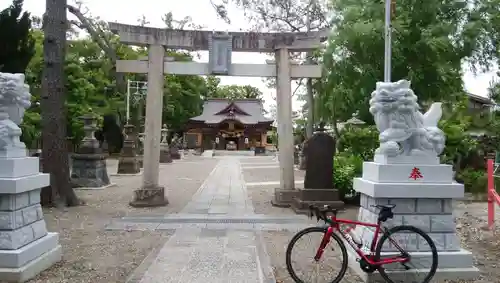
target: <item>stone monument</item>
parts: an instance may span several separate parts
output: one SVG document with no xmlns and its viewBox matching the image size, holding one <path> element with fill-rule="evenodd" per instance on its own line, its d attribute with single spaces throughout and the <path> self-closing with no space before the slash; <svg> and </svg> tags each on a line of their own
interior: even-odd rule
<svg viewBox="0 0 500 283">
<path fill-rule="evenodd" d="M 125 132 L 125 138 L 122 149 L 120 155 L 117 172 L 119 174 L 136 174 L 140 173 L 140 168 L 137 156 L 136 147 L 136 138 L 134 128 L 136 128 L 132 125 L 128 124 L 124 126 Z"/>
<path fill-rule="evenodd" d="M 51 233 L 47 232 L 40 201 L 41 188 L 50 185 L 50 175 L 39 172 L 39 159 L 35 157 L 27 157 L 25 145 L 20 141 L 21 129 L 17 126 L 21 123 L 26 108 L 30 107 L 30 99 L 29 86 L 24 83 L 25 76 L 21 74 L 0 73 L 0 216 L 0 281 L 5 282 L 24 282 L 34 277 L 39 273 L 61 260 L 62 253 L 58 233 Z"/>
<path fill-rule="evenodd" d="M 83 121 L 85 134 L 80 147 L 76 153 L 72 154 L 72 165 L 71 182 L 75 187 L 94 188 L 99 188 L 110 185 L 109 177 L 107 172 L 106 161 L 107 154 L 100 148 L 99 141 L 95 138 L 94 133 L 97 128 L 96 124 L 97 120 L 93 114 L 89 113 L 79 117 Z"/>
<path fill-rule="evenodd" d="M 170 154 L 172 159 L 181 159 L 181 156 L 179 150 L 180 144 L 180 140 L 178 135 L 176 133 L 172 139 L 170 146 Z"/>
<path fill-rule="evenodd" d="M 333 186 L 333 161 L 335 153 L 335 139 L 325 132 L 324 124 L 322 122 L 320 126 L 307 142 L 308 144 L 304 151 L 306 158 L 306 170 L 303 190 L 298 188 L 297 193 L 292 202 L 292 209 L 297 213 L 307 213 L 309 210 L 309 205 L 329 205 L 333 207 L 343 207 L 343 202 L 339 200 L 338 192 Z"/>
<path fill-rule="evenodd" d="M 452 200 L 463 198 L 464 194 L 463 185 L 455 182 L 453 178 L 452 165 L 440 164 L 439 156 L 445 147 L 445 135 L 437 126 L 442 114 L 441 103 L 433 103 L 425 114 L 420 113 L 417 97 L 410 88 L 410 82 L 406 80 L 395 82 L 378 82 L 375 91 L 371 94 L 370 109 L 379 132 L 380 145 L 372 162 L 364 162 L 362 177 L 354 179 L 353 188 L 361 194 L 361 205 L 358 216 L 358 221 L 371 222 L 376 221 L 378 212 L 372 205 L 377 204 L 395 204 L 394 219 L 385 225 L 412 225 L 422 229 L 433 239 L 439 254 L 439 267 L 433 281 L 458 279 L 465 280 L 473 279 L 479 274 L 478 269 L 473 266 L 473 257 L 471 253 L 461 248 L 452 211 Z M 365 282 L 377 282 L 381 279 L 378 273 L 367 274 L 361 271 L 359 264 L 353 259 L 355 255 L 351 254 L 350 265 Z M 402 245 L 409 252 L 419 252 L 418 259 L 423 261 L 432 254 L 427 249 L 412 242 L 406 242 Z M 356 232 L 362 241 L 365 248 L 369 247 L 374 232 L 372 228 L 357 227 Z M 399 264 L 385 269 L 393 272 L 394 281 L 399 274 L 402 278 L 412 274 L 402 273 Z M 427 259 L 428 264 L 433 261 Z"/>
<path fill-rule="evenodd" d="M 168 130 L 166 125 L 164 124 L 161 130 L 160 152 L 160 163 L 173 163 L 172 158 L 170 154 L 170 150 L 167 139 L 168 134 Z"/>
</svg>

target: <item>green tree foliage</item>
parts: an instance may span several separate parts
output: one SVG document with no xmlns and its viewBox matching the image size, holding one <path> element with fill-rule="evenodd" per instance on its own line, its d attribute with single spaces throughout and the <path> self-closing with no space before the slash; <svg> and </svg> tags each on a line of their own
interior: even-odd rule
<svg viewBox="0 0 500 283">
<path fill-rule="evenodd" d="M 14 0 L 11 6 L 0 12 L 0 36 L 1 40 L 0 47 L 0 72 L 19 73 L 24 73 L 29 63 L 35 52 L 34 47 L 34 41 L 30 33 L 31 27 L 30 13 L 22 11 L 23 4 L 24 0 Z"/>
<path fill-rule="evenodd" d="M 481 28 L 481 20 L 472 16 L 476 11 L 474 6 L 465 1 L 447 0 L 443 1 L 433 0 L 428 1 L 410 0 L 397 1 L 393 19 L 392 82 L 403 78 L 411 80 L 413 89 L 418 96 L 421 104 L 429 101 L 452 100 L 463 92 L 461 64 L 466 59 L 472 60 L 477 51 L 475 43 Z M 318 104 L 320 115 L 324 119 L 346 120 L 354 111 L 359 110 L 361 120 L 368 122 L 373 120 L 368 111 L 368 101 L 377 81 L 381 81 L 383 77 L 384 31 L 384 1 L 356 0 L 339 0 L 330 2 L 335 12 L 332 20 L 333 28 L 324 57 L 325 74 Z"/>
<path fill-rule="evenodd" d="M 226 98 L 234 100 L 237 99 L 257 99 L 262 100 L 263 96 L 262 92 L 257 88 L 250 85 L 242 85 L 244 86 L 236 85 L 225 85 L 219 87 L 216 92 L 214 97 L 219 98 Z"/>
</svg>

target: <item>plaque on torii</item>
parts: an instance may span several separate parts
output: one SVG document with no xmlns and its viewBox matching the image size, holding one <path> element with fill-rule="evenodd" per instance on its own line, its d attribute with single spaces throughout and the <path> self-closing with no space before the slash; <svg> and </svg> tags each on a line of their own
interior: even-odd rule
<svg viewBox="0 0 500 283">
<path fill-rule="evenodd" d="M 232 36 L 227 33 L 214 32 L 209 35 L 208 41 L 209 53 L 209 67 L 211 74 L 218 75 L 229 75 L 231 65 L 232 45 Z"/>
</svg>

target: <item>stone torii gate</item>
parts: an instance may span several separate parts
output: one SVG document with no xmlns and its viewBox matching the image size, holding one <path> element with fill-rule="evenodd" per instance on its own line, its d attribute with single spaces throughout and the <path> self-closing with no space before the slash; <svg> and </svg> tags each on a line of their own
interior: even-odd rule
<svg viewBox="0 0 500 283">
<path fill-rule="evenodd" d="M 291 80 L 298 78 L 321 78 L 321 67 L 317 65 L 298 65 L 290 63 L 289 52 L 306 52 L 321 47 L 321 43 L 326 39 L 327 32 L 288 33 L 218 32 L 194 30 L 177 30 L 145 27 L 115 23 L 109 23 L 110 30 L 119 35 L 122 43 L 139 46 L 149 46 L 148 60 L 118 60 L 116 68 L 119 73 L 148 73 L 148 90 L 146 100 L 146 109 L 144 153 L 144 168 L 142 188 L 137 190 L 131 206 L 156 206 L 165 205 L 169 202 L 164 195 L 164 189 L 159 184 L 159 164 L 162 117 L 164 74 L 191 75 L 220 75 L 277 78 L 277 99 L 280 177 L 280 187 L 275 190 L 274 205 L 289 205 L 295 193 L 294 186 L 294 167 L 293 156 L 294 150 L 292 116 Z M 276 59 L 275 64 L 231 64 L 231 52 L 246 52 L 275 53 Z M 165 57 L 165 48 L 193 51 L 209 50 L 209 63 L 189 62 L 177 62 L 172 58 Z"/>
</svg>

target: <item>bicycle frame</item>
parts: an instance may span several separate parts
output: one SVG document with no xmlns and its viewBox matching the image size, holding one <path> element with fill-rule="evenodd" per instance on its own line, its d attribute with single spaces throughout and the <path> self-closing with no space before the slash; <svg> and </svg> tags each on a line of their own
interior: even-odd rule
<svg viewBox="0 0 500 283">
<path fill-rule="evenodd" d="M 364 253 L 362 249 L 358 247 L 356 243 L 347 235 L 350 230 L 357 226 L 374 227 L 375 231 L 370 248 L 370 254 L 374 254 L 375 250 L 381 228 L 381 221 L 376 224 L 364 222 L 348 220 L 346 219 L 337 219 L 336 216 L 326 217 L 326 221 L 329 225 L 316 254 L 314 258 L 317 262 L 320 259 L 327 245 L 330 241 L 332 235 L 336 230 L 340 235 L 344 241 L 348 243 L 355 252 L 370 265 L 376 266 L 380 266 L 393 263 L 402 263 L 406 262 L 410 259 L 396 256 L 392 258 L 378 260 L 374 260 L 368 255 Z M 404 250 L 393 240 L 390 237 L 389 240 L 399 251 L 404 252 Z M 342 231 L 341 226 L 342 224 L 351 226 L 346 231 Z"/>
</svg>

